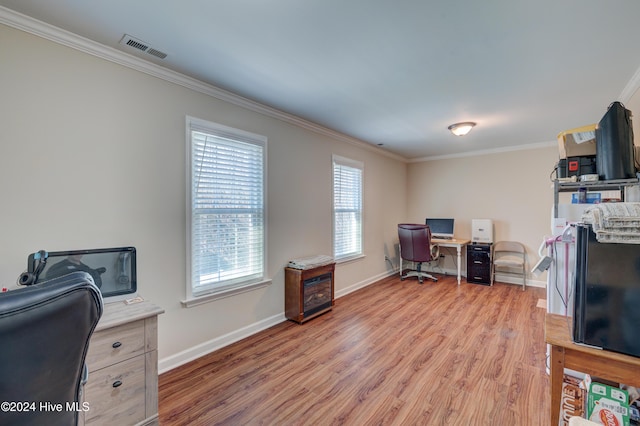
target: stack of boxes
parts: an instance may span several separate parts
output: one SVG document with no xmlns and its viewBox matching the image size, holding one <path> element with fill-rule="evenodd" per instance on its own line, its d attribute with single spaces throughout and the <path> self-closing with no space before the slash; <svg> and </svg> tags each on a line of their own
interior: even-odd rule
<svg viewBox="0 0 640 426">
<path fill-rule="evenodd" d="M 612 386 L 604 383 L 592 381 L 589 374 L 582 380 L 572 376 L 565 374 L 563 379 L 562 398 L 559 426 L 566 426 L 573 423 L 569 421 L 574 416 L 588 419 L 590 424 L 609 426 L 636 426 L 640 420 L 640 414 L 637 408 L 639 395 L 637 388 Z"/>
<path fill-rule="evenodd" d="M 596 124 L 585 126 L 561 132 L 558 136 L 560 159 L 558 166 L 558 178 L 570 178 L 575 176 L 577 181 L 580 176 L 587 175 L 597 174 L 596 165 Z"/>
<path fill-rule="evenodd" d="M 561 132 L 558 136 L 560 159 L 558 166 L 558 179 L 572 179 L 583 181 L 603 181 L 632 179 L 636 178 L 638 150 L 634 143 L 634 138 L 632 122 L 632 113 L 619 102 L 614 102 L 609 105 L 606 113 L 597 124 L 593 124 Z"/>
</svg>

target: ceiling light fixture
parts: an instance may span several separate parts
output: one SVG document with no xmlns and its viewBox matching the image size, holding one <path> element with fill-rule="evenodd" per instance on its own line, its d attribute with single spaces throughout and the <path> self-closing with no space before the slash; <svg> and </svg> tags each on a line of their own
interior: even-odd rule
<svg viewBox="0 0 640 426">
<path fill-rule="evenodd" d="M 449 126 L 448 128 L 454 135 L 459 136 L 463 136 L 469 133 L 471 130 L 476 124 L 475 122 L 462 122 L 460 123 L 456 123 Z"/>
</svg>

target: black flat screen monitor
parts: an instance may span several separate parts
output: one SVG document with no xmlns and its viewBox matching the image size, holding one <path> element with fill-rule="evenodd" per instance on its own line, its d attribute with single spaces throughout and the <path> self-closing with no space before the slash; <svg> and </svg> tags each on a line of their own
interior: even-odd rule
<svg viewBox="0 0 640 426">
<path fill-rule="evenodd" d="M 427 218 L 425 222 L 429 227 L 433 238 L 450 239 L 454 237 L 454 218 Z"/>
<path fill-rule="evenodd" d="M 136 249 L 132 247 L 122 247 L 118 248 L 111 248 L 49 252 L 37 252 L 29 255 L 27 271 L 32 274 L 39 269 L 34 284 L 78 271 L 88 272 L 93 278 L 95 283 L 100 289 L 105 302 L 131 297 L 137 290 L 136 265 Z M 44 267 L 39 267 L 42 257 L 46 257 Z"/>
</svg>

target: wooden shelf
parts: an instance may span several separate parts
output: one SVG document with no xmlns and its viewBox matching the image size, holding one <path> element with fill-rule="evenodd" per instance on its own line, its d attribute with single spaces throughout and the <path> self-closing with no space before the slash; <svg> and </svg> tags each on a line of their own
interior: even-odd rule
<svg viewBox="0 0 640 426">
<path fill-rule="evenodd" d="M 639 178 L 632 178 L 630 179 L 623 179 L 603 181 L 581 182 L 560 182 L 556 180 L 554 182 L 554 218 L 558 218 L 559 193 L 564 192 L 576 192 L 581 188 L 585 188 L 590 191 L 620 190 L 622 199 L 624 202 L 624 189 L 628 186 L 639 185 Z"/>
</svg>

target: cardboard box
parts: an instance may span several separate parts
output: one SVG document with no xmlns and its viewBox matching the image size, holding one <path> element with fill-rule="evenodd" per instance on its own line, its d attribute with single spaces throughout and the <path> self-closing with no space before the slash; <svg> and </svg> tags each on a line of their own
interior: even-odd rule
<svg viewBox="0 0 640 426">
<path fill-rule="evenodd" d="M 587 397 L 587 418 L 596 423 L 608 426 L 630 426 L 628 396 L 628 391 L 596 382 L 592 382 Z"/>
<path fill-rule="evenodd" d="M 593 124 L 568 130 L 558 134 L 559 153 L 561 160 L 570 157 L 596 156 L 596 124 Z"/>
<path fill-rule="evenodd" d="M 559 422 L 559 426 L 568 426 L 571 418 L 575 416 L 584 417 L 585 413 L 586 397 L 586 393 L 580 386 L 580 379 L 566 374 L 563 377 L 562 391 L 560 417 Z"/>
</svg>

